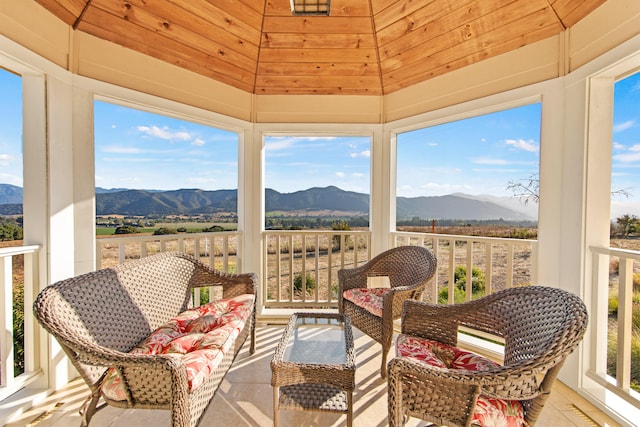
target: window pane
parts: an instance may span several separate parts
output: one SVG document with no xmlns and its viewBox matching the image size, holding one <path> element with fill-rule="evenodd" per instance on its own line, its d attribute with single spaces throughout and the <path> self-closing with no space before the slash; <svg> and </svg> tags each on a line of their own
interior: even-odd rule
<svg viewBox="0 0 640 427">
<path fill-rule="evenodd" d="M 0 223 L 0 248 L 22 245 L 23 233 L 22 223 L 23 203 L 22 109 L 22 82 L 21 77 L 0 67 Z M 24 345 L 24 255 L 12 257 L 13 297 L 13 323 L 14 377 L 22 374 L 25 368 Z"/>
<path fill-rule="evenodd" d="M 430 223 L 434 219 L 441 225 L 451 225 L 465 221 L 537 221 L 537 213 L 541 104 L 537 103 L 399 134 L 397 141 L 397 225 L 420 220 Z M 472 209 L 460 210 L 458 206 L 476 206 Z M 477 203 L 461 203 L 470 199 Z"/>
<path fill-rule="evenodd" d="M 95 101 L 95 166 L 97 233 L 103 235 L 138 233 L 171 234 L 182 232 L 227 231 L 237 230 L 238 137 L 236 133 L 188 121 L 103 102 Z"/>
<path fill-rule="evenodd" d="M 266 228 L 276 229 L 299 228 L 330 228 L 335 220 L 348 222 L 351 227 L 368 227 L 370 179 L 370 153 L 371 145 L 369 137 L 334 137 L 330 136 L 316 137 L 283 137 L 267 136 L 265 142 Z"/>
</svg>

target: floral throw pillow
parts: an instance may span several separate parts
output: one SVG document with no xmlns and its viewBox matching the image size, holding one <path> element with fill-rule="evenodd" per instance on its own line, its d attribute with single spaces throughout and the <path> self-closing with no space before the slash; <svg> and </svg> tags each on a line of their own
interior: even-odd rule
<svg viewBox="0 0 640 427">
<path fill-rule="evenodd" d="M 366 310 L 382 318 L 383 302 L 383 296 L 391 290 L 388 288 L 355 288 L 344 291 L 343 298 Z"/>
<path fill-rule="evenodd" d="M 409 358 L 441 369 L 450 369 L 474 371 L 482 371 L 500 365 L 488 359 L 474 353 L 465 351 L 456 347 L 417 337 L 401 334 L 396 341 L 396 355 Z M 520 427 L 527 426 L 524 416 L 524 410 L 521 402 L 516 400 L 503 400 L 480 395 L 477 400 L 476 407 L 473 417 L 472 424 L 484 427 Z"/>
<path fill-rule="evenodd" d="M 218 301 L 185 311 L 159 328 L 130 352 L 134 354 L 163 354 L 181 358 L 186 365 L 189 388 L 193 390 L 203 384 L 219 364 L 228 351 L 233 351 L 232 346 L 241 331 L 251 315 L 255 295 L 247 294 L 228 299 Z M 124 385 L 115 370 L 111 369 L 107 374 L 102 385 L 102 391 L 104 396 L 112 400 L 126 400 L 126 390 Z"/>
</svg>

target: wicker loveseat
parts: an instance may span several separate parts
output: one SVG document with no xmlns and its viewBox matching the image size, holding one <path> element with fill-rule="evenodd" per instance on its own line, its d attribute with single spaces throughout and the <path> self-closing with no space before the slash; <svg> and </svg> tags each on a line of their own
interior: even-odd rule
<svg viewBox="0 0 640 427">
<path fill-rule="evenodd" d="M 455 305 L 436 305 L 410 300 L 405 302 L 402 317 L 402 330 L 396 341 L 396 357 L 389 362 L 388 401 L 389 426 L 401 426 L 408 415 L 440 425 L 455 426 L 486 425 L 519 426 L 535 424 L 549 395 L 551 388 L 565 359 L 581 341 L 586 330 L 588 318 L 586 307 L 579 297 L 559 289 L 541 286 L 529 286 L 503 290 L 477 300 Z M 456 347 L 459 325 L 504 338 L 504 360 L 502 365 Z"/>
<path fill-rule="evenodd" d="M 146 257 L 58 282 L 47 287 L 38 296 L 34 304 L 34 314 L 44 328 L 56 338 L 92 392 L 82 409 L 83 425 L 87 425 L 95 412 L 100 398 L 110 405 L 126 408 L 167 409 L 171 411 L 171 425 L 184 427 L 197 425 L 208 404 L 245 340 L 251 334 L 250 353 L 255 350 L 255 300 L 257 281 L 255 274 L 226 274 L 212 269 L 190 256 L 175 251 Z M 222 299 L 190 310 L 193 289 L 204 286 L 222 290 Z M 109 391 L 104 389 L 109 382 Z"/>
</svg>

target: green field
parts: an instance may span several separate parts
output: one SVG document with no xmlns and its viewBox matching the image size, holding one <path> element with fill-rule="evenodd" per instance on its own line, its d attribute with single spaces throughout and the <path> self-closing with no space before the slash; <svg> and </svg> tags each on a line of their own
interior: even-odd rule
<svg viewBox="0 0 640 427">
<path fill-rule="evenodd" d="M 154 227 L 150 228 L 137 228 L 138 232 L 142 234 L 153 234 L 154 231 L 160 228 L 166 228 L 176 230 L 179 228 L 185 228 L 187 233 L 199 233 L 204 231 L 202 230 L 214 226 L 219 226 L 229 231 L 237 230 L 237 223 L 221 223 L 217 222 L 213 223 L 185 222 L 181 223 L 171 222 L 163 222 L 161 223 L 156 223 Z M 115 235 L 115 231 L 116 227 L 96 227 L 96 236 L 106 236 Z"/>
</svg>

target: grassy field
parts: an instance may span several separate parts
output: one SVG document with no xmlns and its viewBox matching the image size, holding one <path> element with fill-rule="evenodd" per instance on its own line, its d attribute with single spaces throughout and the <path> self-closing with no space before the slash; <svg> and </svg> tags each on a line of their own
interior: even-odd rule
<svg viewBox="0 0 640 427">
<path fill-rule="evenodd" d="M 237 223 L 211 222 L 206 223 L 198 222 L 158 222 L 153 227 L 141 228 L 136 229 L 142 234 L 151 234 L 156 230 L 160 228 L 166 228 L 174 230 L 185 228 L 187 233 L 196 233 L 203 232 L 203 229 L 209 228 L 215 226 L 219 226 L 227 230 L 237 230 Z M 115 235 L 115 227 L 96 227 L 96 236 L 108 236 Z"/>
</svg>

